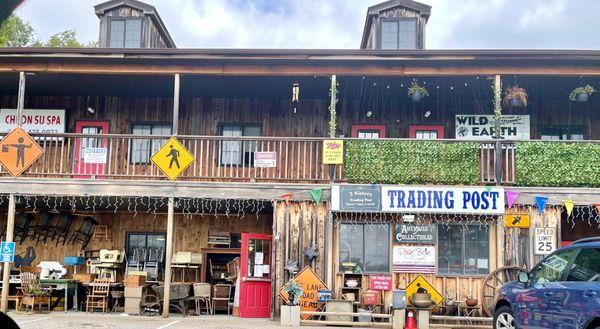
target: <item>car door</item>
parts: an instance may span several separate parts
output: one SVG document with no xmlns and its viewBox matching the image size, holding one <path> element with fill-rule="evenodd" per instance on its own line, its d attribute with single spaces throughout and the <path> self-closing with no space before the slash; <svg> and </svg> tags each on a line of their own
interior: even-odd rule
<svg viewBox="0 0 600 329">
<path fill-rule="evenodd" d="M 554 295 L 556 292 L 557 284 L 560 284 L 571 259 L 576 250 L 566 250 L 558 251 L 549 256 L 537 265 L 530 273 L 530 277 L 529 282 L 523 290 L 517 294 L 516 298 L 518 317 L 522 322 L 519 328 L 528 329 L 553 328 L 553 312 L 557 305 Z"/>
<path fill-rule="evenodd" d="M 554 321 L 557 328 L 582 328 L 587 321 L 597 316 L 598 312 L 597 306 L 600 299 L 600 248 L 584 248 L 580 249 L 569 268 L 564 280 L 560 285 L 555 288 L 554 296 L 558 304 L 554 316 Z"/>
</svg>

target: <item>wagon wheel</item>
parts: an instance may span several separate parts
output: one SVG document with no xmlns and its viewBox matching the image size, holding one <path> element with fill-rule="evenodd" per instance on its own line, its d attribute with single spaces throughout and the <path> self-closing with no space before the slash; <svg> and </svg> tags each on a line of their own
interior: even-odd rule
<svg viewBox="0 0 600 329">
<path fill-rule="evenodd" d="M 505 283 L 516 280 L 519 272 L 524 271 L 524 268 L 508 266 L 510 267 L 503 267 L 496 270 L 487 275 L 483 280 L 481 293 L 482 309 L 486 316 L 492 316 L 495 299 L 498 291 Z"/>
<path fill-rule="evenodd" d="M 150 315 L 154 316 L 160 314 L 161 308 L 160 302 L 157 296 L 151 294 L 147 294 L 144 298 L 140 306 L 141 306 L 141 311 L 140 313 L 144 315 Z"/>
</svg>

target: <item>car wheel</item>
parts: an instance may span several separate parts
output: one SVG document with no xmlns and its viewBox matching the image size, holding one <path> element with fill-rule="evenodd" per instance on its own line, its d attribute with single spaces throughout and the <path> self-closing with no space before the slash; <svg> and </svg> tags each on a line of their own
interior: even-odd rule
<svg viewBox="0 0 600 329">
<path fill-rule="evenodd" d="M 512 310 L 509 306 L 502 306 L 495 311 L 493 321 L 493 329 L 517 329 L 516 322 Z"/>
</svg>

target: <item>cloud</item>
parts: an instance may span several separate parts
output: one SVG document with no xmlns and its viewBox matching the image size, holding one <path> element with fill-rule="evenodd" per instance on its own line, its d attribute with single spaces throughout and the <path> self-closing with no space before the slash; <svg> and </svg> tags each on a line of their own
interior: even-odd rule
<svg viewBox="0 0 600 329">
<path fill-rule="evenodd" d="M 176 43 L 181 48 L 359 48 L 367 7 L 382 1 L 376 0 L 304 0 L 300 1 L 280 0 L 146 0 L 157 8 Z M 592 32 L 600 29 L 600 21 L 595 17 L 600 10 L 600 1 L 572 0 L 422 0 L 433 7 L 427 30 L 427 48 L 585 48 L 589 49 L 600 48 L 600 38 Z M 18 14 L 33 25 L 41 39 L 46 39 L 52 34 L 67 29 L 76 29 L 81 41 L 95 41 L 98 37 L 98 20 L 93 11 L 93 6 L 101 1 L 81 0 L 29 0 L 17 10 Z"/>
</svg>

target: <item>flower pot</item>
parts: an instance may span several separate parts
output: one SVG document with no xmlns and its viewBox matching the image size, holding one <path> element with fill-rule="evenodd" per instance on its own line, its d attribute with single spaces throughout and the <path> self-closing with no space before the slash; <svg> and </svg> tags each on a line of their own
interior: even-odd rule
<svg viewBox="0 0 600 329">
<path fill-rule="evenodd" d="M 581 94 L 577 94 L 576 99 L 577 102 L 587 102 L 589 97 L 589 94 L 587 93 L 579 93 Z"/>
<path fill-rule="evenodd" d="M 296 305 L 295 302 L 295 295 L 291 294 L 288 293 L 289 304 L 290 306 L 294 306 Z"/>
<path fill-rule="evenodd" d="M 521 100 L 518 98 L 514 98 L 509 100 L 509 106 L 515 108 L 520 108 L 522 105 Z"/>
<path fill-rule="evenodd" d="M 432 305 L 431 295 L 428 293 L 415 293 L 411 296 L 410 301 L 412 305 L 418 308 L 427 308 Z"/>
<path fill-rule="evenodd" d="M 478 302 L 478 300 L 473 298 L 470 298 L 466 300 L 465 303 L 468 307 L 473 307 L 477 306 Z"/>
<path fill-rule="evenodd" d="M 420 102 L 423 96 L 420 92 L 417 92 L 413 93 L 411 97 L 412 97 L 413 102 Z"/>
</svg>

